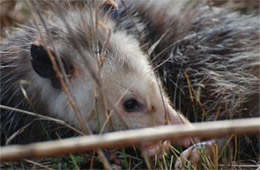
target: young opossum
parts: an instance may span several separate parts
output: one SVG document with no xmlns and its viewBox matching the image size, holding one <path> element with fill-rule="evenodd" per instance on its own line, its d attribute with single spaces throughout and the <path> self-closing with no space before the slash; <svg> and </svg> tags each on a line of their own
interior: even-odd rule
<svg viewBox="0 0 260 170">
<path fill-rule="evenodd" d="M 174 105 L 175 109 L 180 111 L 192 121 L 200 121 L 252 117 L 258 117 L 260 113 L 259 109 L 260 83 L 260 22 L 258 14 L 252 15 L 242 15 L 237 12 L 211 7 L 207 5 L 206 1 L 185 3 L 178 1 L 146 1 L 145 6 L 142 1 L 137 5 L 130 2 L 128 8 L 128 14 L 122 12 L 114 14 L 119 26 L 123 28 L 128 25 L 127 29 L 141 39 L 143 49 L 150 47 L 149 51 L 151 58 L 159 73 L 163 83 L 166 88 Z M 259 159 L 260 141 L 258 136 L 240 138 L 240 147 L 238 151 L 241 157 L 249 157 L 255 160 Z M 131 26 L 129 16 L 135 21 L 137 26 Z M 139 23 L 145 23 L 139 27 Z"/>
<path fill-rule="evenodd" d="M 104 129 L 106 131 L 118 130 L 148 127 L 170 123 L 177 124 L 189 123 L 183 116 L 178 114 L 171 106 L 167 98 L 148 61 L 148 56 L 140 47 L 139 43 L 134 36 L 128 33 L 126 29 L 118 29 L 117 25 L 106 9 L 91 1 L 78 5 L 67 4 L 63 5 L 54 3 L 53 10 L 48 11 L 46 15 L 41 15 L 42 11 L 38 10 L 39 19 L 25 26 L 21 26 L 11 33 L 6 40 L 1 43 L 1 105 L 7 106 L 24 110 L 32 111 L 38 114 L 52 116 L 60 119 L 83 131 L 86 124 L 92 132 L 99 133 L 108 118 L 109 120 Z M 30 116 L 1 107 L 1 142 L 16 143 L 24 143 L 41 140 L 44 133 L 44 127 L 48 130 L 54 127 L 45 122 L 39 123 Z M 191 139 L 183 139 L 179 143 L 187 146 L 191 144 Z M 75 103 L 75 107 L 71 106 L 70 97 Z M 74 114 L 75 109 L 80 115 Z M 12 134 L 16 134 L 14 140 Z M 24 132 L 18 134 L 19 130 Z"/>
</svg>

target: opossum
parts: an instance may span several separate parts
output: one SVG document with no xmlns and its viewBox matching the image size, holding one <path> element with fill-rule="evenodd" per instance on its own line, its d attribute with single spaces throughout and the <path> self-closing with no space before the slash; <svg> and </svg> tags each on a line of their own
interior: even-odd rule
<svg viewBox="0 0 260 170">
<path fill-rule="evenodd" d="M 259 23 L 258 16 L 242 16 L 238 13 L 210 7 L 201 2 L 193 4 L 167 0 L 159 1 L 127 1 L 117 2 L 120 8 L 116 10 L 109 6 L 101 7 L 87 3 L 81 7 L 69 5 L 63 8 L 56 8 L 56 13 L 52 12 L 45 17 L 44 22 L 40 21 L 38 25 L 34 23 L 16 29 L 1 45 L 1 104 L 59 118 L 78 128 L 82 128 L 63 90 L 62 84 L 53 68 L 53 64 L 49 57 L 50 52 L 55 59 L 74 100 L 84 122 L 93 131 L 98 133 L 112 109 L 112 115 L 105 129 L 107 131 L 146 127 L 170 123 L 174 124 L 189 123 L 180 112 L 184 114 L 192 120 L 206 120 L 259 116 Z M 31 122 L 32 118 L 10 110 L 1 110 L 1 133 L 2 139 L 8 138 L 15 132 Z M 29 142 L 41 139 L 41 133 L 31 132 L 21 133 L 15 142 Z M 162 81 L 158 80 L 156 74 L 148 61 L 151 60 L 160 76 Z M 258 157 L 259 137 L 252 146 Z M 162 86 L 165 86 L 173 103 L 172 107 Z M 190 140 L 180 140 L 179 144 L 187 146 L 191 144 Z M 21 87 L 20 80 L 26 80 L 27 84 Z M 42 131 L 41 126 L 32 130 Z M 44 38 L 42 41 L 40 32 Z"/>
<path fill-rule="evenodd" d="M 87 133 L 101 133 L 105 131 L 109 131 L 149 127 L 168 124 L 189 124 L 189 121 L 173 109 L 166 95 L 149 62 L 148 55 L 141 49 L 139 41 L 127 31 L 119 28 L 102 3 L 91 1 L 83 1 L 78 4 L 62 3 L 56 4 L 55 1 L 45 15 L 43 10 L 35 8 L 39 18 L 27 24 L 14 29 L 7 39 L 2 42 L 0 47 L 1 61 L 1 106 L 1 131 L 2 143 L 25 143 L 43 140 L 44 132 L 50 130 L 46 135 L 52 135 L 52 124 L 35 120 L 30 116 L 6 108 L 5 106 L 33 112 L 41 115 L 45 115 L 63 120 L 67 123 Z M 181 139 L 179 143 L 183 145 L 190 145 L 192 141 L 188 139 Z M 64 132 L 55 137 L 66 136 Z"/>
</svg>

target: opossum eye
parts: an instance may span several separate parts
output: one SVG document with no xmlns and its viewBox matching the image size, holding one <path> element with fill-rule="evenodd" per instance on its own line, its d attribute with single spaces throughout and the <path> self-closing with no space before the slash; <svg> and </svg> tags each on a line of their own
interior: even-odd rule
<svg viewBox="0 0 260 170">
<path fill-rule="evenodd" d="M 140 106 L 139 102 L 135 99 L 131 98 L 133 99 L 130 99 L 126 100 L 123 104 L 125 111 L 130 112 L 134 112 L 139 111 L 140 107 Z"/>
</svg>

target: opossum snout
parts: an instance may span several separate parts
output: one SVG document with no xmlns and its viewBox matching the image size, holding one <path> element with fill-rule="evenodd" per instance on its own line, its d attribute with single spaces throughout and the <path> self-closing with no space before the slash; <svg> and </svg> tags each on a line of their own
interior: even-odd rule
<svg viewBox="0 0 260 170">
<path fill-rule="evenodd" d="M 167 102 L 165 105 L 161 106 L 160 105 L 156 107 L 154 105 L 154 110 L 155 112 L 153 113 L 155 117 L 155 121 L 157 125 L 171 124 L 175 125 L 180 124 L 190 124 L 190 122 L 186 119 L 179 113 L 172 108 Z M 144 152 L 150 156 L 159 155 L 159 156 L 165 153 L 168 149 L 171 141 L 167 140 L 166 141 L 160 142 L 145 143 L 145 144 L 141 146 L 141 148 Z M 198 139 L 197 138 L 193 138 L 185 137 L 186 138 L 182 138 L 172 141 L 171 142 L 172 142 L 179 145 L 184 147 L 188 147 L 197 142 L 198 142 Z M 154 127 L 150 130 L 152 131 L 156 131 L 156 127 Z"/>
<path fill-rule="evenodd" d="M 179 124 L 183 124 L 192 126 L 190 122 L 181 114 L 176 111 L 171 107 L 169 107 L 168 116 L 169 114 L 169 124 L 177 125 Z M 197 143 L 199 140 L 199 138 L 191 138 L 187 137 L 185 138 L 181 138 L 175 141 L 172 141 L 172 142 L 184 147 L 188 147 L 195 143 Z"/>
</svg>

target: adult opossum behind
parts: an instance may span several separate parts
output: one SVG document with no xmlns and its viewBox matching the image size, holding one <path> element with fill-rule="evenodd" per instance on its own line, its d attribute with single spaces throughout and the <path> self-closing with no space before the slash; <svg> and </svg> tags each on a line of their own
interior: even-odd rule
<svg viewBox="0 0 260 170">
<path fill-rule="evenodd" d="M 118 2 L 119 10 L 82 7 L 84 8 L 67 7 L 65 12 L 59 17 L 58 13 L 49 15 L 45 20 L 48 32 L 47 33 L 43 23 L 39 24 L 40 29 L 51 53 L 56 58 L 60 57 L 64 68 L 63 70 L 68 80 L 70 89 L 83 118 L 88 118 L 87 122 L 93 131 L 98 132 L 106 118 L 105 110 L 114 110 L 121 115 L 114 113 L 108 125 L 106 130 L 119 130 L 129 128 L 135 128 L 167 124 L 167 109 L 173 124 L 182 122 L 171 107 L 163 90 L 159 90 L 160 85 L 149 64 L 147 54 L 149 54 L 162 79 L 168 91 L 176 109 L 179 110 L 192 120 L 208 120 L 259 116 L 259 23 L 258 16 L 242 16 L 237 13 L 209 7 L 203 3 L 187 4 L 177 1 L 164 1 L 128 1 L 122 4 Z M 75 126 L 80 128 L 78 121 L 69 104 L 47 54 L 48 51 L 35 24 L 31 24 L 17 29 L 1 46 L 1 104 L 54 116 L 64 120 Z M 33 120 L 25 115 L 7 110 L 2 110 L 1 117 L 1 131 L 2 139 L 7 139 L 15 132 Z M 20 143 L 37 140 L 41 140 L 43 133 L 41 125 L 32 132 L 22 133 L 12 141 Z M 95 59 L 102 58 L 103 46 L 105 50 L 104 64 L 101 70 L 101 82 L 103 90 L 99 89 L 99 78 L 96 82 L 94 77 L 99 77 L 99 61 Z M 246 143 L 256 142 L 249 147 L 258 156 L 259 140 L 256 138 Z M 27 84 L 20 86 L 20 80 L 26 80 Z M 22 92 L 23 87 L 28 95 L 27 100 Z M 93 68 L 85 68 L 91 61 Z M 109 28 L 112 32 L 111 37 L 107 36 Z M 99 24 L 93 15 L 97 13 Z M 28 102 L 29 98 L 33 106 L 33 109 Z M 127 123 L 126 128 L 122 117 Z M 99 108 L 93 113 L 94 108 Z M 107 46 L 105 40 L 109 40 Z"/>
<path fill-rule="evenodd" d="M 199 121 L 253 117 L 258 117 L 260 113 L 259 109 L 260 87 L 260 25 L 259 14 L 243 15 L 237 12 L 211 7 L 207 5 L 206 1 L 187 4 L 179 1 L 164 1 L 160 2 L 148 1 L 146 5 L 136 9 L 136 7 L 130 7 L 129 10 L 137 21 L 145 23 L 145 27 L 138 27 L 137 32 L 135 27 L 127 27 L 130 31 L 135 32 L 146 33 L 141 36 L 143 44 L 143 48 L 151 47 L 149 50 L 151 58 L 160 75 L 161 79 L 169 94 L 175 108 L 181 112 L 192 121 Z M 238 152 L 241 157 L 249 157 L 255 160 L 259 159 L 260 141 L 258 136 L 240 138 Z M 116 15 L 120 24 L 125 25 L 129 19 L 124 18 L 121 13 Z"/>
</svg>

